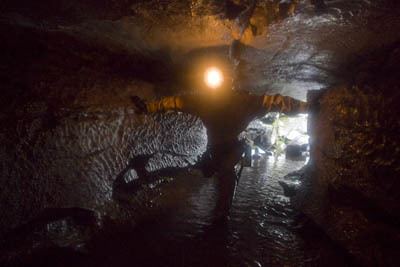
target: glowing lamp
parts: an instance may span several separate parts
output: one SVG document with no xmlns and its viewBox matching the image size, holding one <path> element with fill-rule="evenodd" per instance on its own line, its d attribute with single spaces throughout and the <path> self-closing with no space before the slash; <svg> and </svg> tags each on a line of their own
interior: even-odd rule
<svg viewBox="0 0 400 267">
<path fill-rule="evenodd" d="M 204 81 L 207 86 L 213 89 L 216 89 L 222 85 L 223 81 L 224 81 L 222 72 L 217 68 L 215 67 L 210 67 L 206 69 L 204 76 Z"/>
</svg>

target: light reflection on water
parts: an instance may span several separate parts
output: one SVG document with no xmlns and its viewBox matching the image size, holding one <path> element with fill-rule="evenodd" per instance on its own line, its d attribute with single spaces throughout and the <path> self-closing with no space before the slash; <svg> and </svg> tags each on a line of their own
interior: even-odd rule
<svg viewBox="0 0 400 267">
<path fill-rule="evenodd" d="M 279 266 L 289 264 L 289 266 L 301 266 L 304 261 L 303 240 L 292 228 L 297 213 L 291 207 L 289 198 L 285 197 L 278 181 L 286 175 L 303 167 L 305 161 L 295 161 L 287 160 L 284 156 L 276 157 L 263 156 L 254 162 L 253 167 L 244 169 L 233 204 L 229 221 L 225 227 L 215 228 L 211 224 L 213 207 L 215 203 L 215 189 L 216 181 L 212 179 L 196 178 L 199 185 L 191 187 L 189 197 L 185 200 L 181 199 L 178 205 L 169 210 L 168 214 L 157 223 L 158 227 L 147 230 L 154 231 L 151 236 L 159 238 L 159 244 L 163 244 L 169 247 L 190 248 L 191 252 L 185 252 L 192 262 L 189 266 L 205 264 L 213 266 Z M 163 198 L 170 198 L 168 191 L 163 193 Z M 209 251 L 219 252 L 215 255 Z M 170 194 L 176 195 L 176 191 Z M 205 248 L 209 252 L 204 252 Z"/>
<path fill-rule="evenodd" d="M 303 218 L 292 207 L 289 199 L 283 195 L 283 191 L 278 182 L 286 175 L 303 167 L 305 162 L 288 160 L 284 156 L 276 157 L 264 155 L 254 162 L 253 166 L 244 169 L 233 203 L 230 218 L 226 224 L 218 225 L 212 224 L 216 193 L 216 179 L 204 178 L 195 170 L 184 171 L 176 176 L 174 181 L 161 187 L 159 196 L 153 202 L 156 208 L 153 216 L 142 222 L 133 229 L 125 229 L 117 226 L 104 236 L 104 240 L 94 242 L 93 259 L 98 266 L 236 266 L 344 266 L 340 253 L 324 235 L 314 226 L 298 227 L 304 225 Z"/>
<path fill-rule="evenodd" d="M 299 257 L 300 241 L 296 238 L 296 234 L 290 231 L 290 224 L 293 222 L 295 211 L 291 208 L 289 199 L 284 196 L 278 181 L 291 172 L 299 169 L 304 165 L 304 161 L 294 161 L 286 160 L 284 156 L 274 157 L 262 158 L 255 163 L 253 168 L 249 168 L 244 171 L 243 176 L 238 188 L 236 198 L 233 204 L 232 211 L 232 221 L 229 226 L 239 233 L 236 244 L 241 251 L 245 250 L 248 254 L 247 256 L 262 263 L 274 261 L 281 257 L 284 261 Z"/>
</svg>

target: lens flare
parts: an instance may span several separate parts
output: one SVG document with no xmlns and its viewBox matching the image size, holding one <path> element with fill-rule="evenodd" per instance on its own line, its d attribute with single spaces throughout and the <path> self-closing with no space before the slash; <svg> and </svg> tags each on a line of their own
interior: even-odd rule
<svg viewBox="0 0 400 267">
<path fill-rule="evenodd" d="M 207 86 L 213 89 L 215 89 L 221 86 L 223 82 L 223 76 L 222 71 L 215 67 L 210 67 L 206 69 L 204 76 L 204 80 Z"/>
</svg>

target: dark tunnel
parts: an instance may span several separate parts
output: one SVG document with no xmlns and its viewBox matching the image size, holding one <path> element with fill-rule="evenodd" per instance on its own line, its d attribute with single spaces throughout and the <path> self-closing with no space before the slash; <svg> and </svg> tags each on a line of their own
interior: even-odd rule
<svg viewBox="0 0 400 267">
<path fill-rule="evenodd" d="M 400 2 L 396 0 L 89 0 L 50 1 L 3 0 L 0 4 L 0 175 L 0 266 L 258 266 L 400 266 L 400 261 L 400 93 Z"/>
</svg>

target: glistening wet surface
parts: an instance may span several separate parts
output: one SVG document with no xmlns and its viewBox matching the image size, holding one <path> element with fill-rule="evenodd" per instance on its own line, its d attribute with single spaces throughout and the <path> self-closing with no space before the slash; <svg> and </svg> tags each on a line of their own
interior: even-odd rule
<svg viewBox="0 0 400 267">
<path fill-rule="evenodd" d="M 244 169 L 232 207 L 230 218 L 226 224 L 212 225 L 212 212 L 215 201 L 215 179 L 202 178 L 197 171 L 185 171 L 160 190 L 160 196 L 153 200 L 158 211 L 156 215 L 131 230 L 116 228 L 107 234 L 99 236 L 90 249 L 89 262 L 104 266 L 346 266 L 346 258 L 320 231 L 304 222 L 304 218 L 291 207 L 289 198 L 285 197 L 278 181 L 291 172 L 298 170 L 304 165 L 305 161 L 292 161 L 282 157 L 264 156 L 254 162 L 253 167 Z"/>
</svg>

